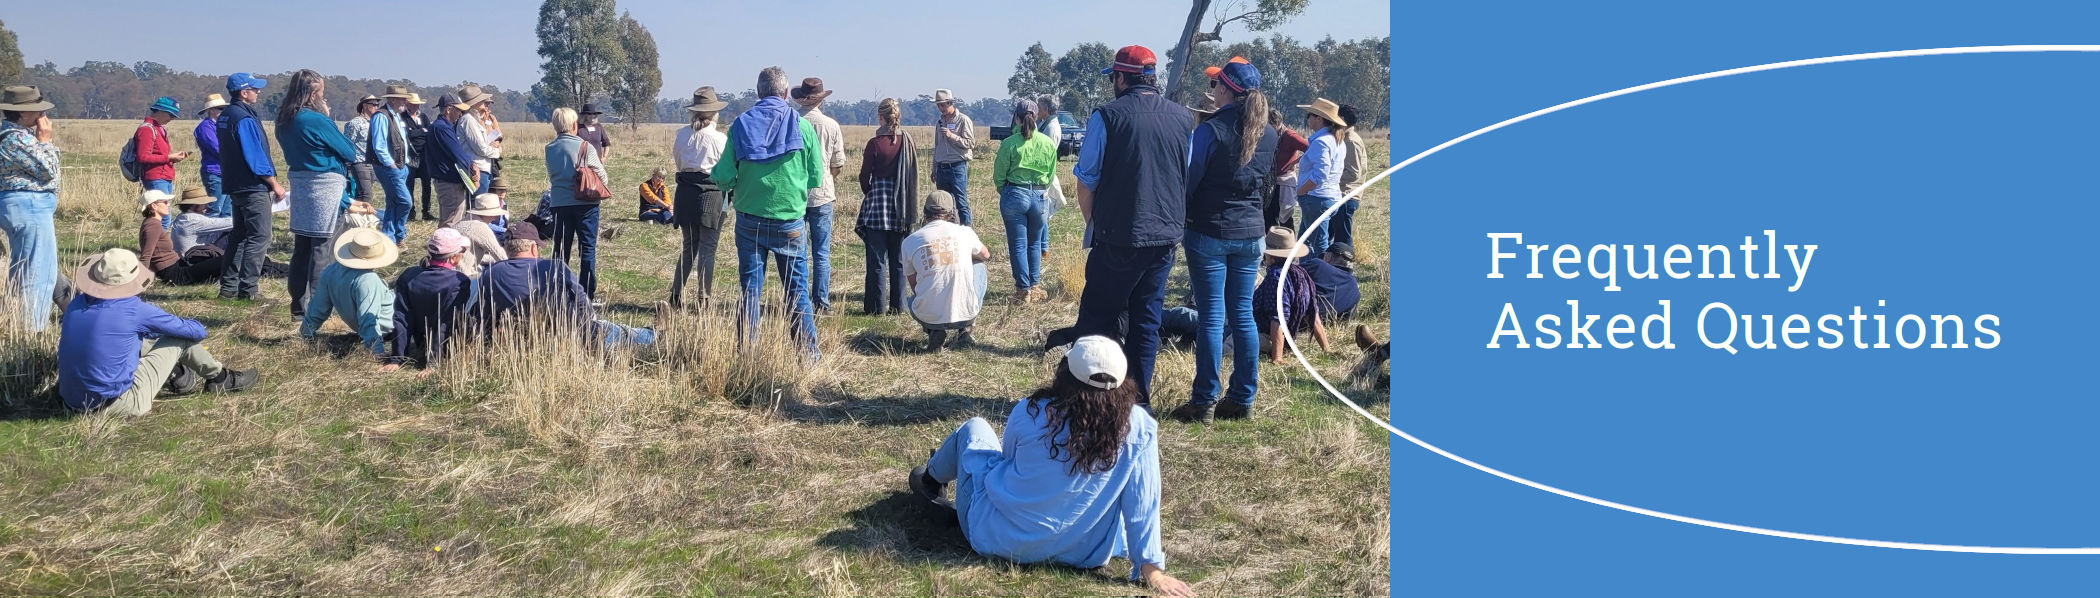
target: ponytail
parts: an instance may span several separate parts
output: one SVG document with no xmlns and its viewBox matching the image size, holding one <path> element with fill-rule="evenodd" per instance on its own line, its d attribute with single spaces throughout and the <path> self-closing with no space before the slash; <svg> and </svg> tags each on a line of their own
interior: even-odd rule
<svg viewBox="0 0 2100 598">
<path fill-rule="evenodd" d="M 1268 124 L 1261 117 L 1271 113 L 1265 93 L 1258 89 L 1248 91 L 1237 100 L 1241 110 L 1240 132 L 1241 143 L 1240 152 L 1240 165 L 1245 166 L 1252 160 Z"/>
</svg>

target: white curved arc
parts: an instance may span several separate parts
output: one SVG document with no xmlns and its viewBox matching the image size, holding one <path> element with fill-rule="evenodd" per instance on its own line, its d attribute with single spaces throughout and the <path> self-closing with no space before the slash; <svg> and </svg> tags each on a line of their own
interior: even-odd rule
<svg viewBox="0 0 2100 598">
<path fill-rule="evenodd" d="M 1369 413 L 1333 386 L 1312 366 L 1291 335 L 1285 334 L 1284 341 L 1302 365 L 1322 387 L 1361 416 L 1417 446 L 1445 458 L 1488 474 L 1542 491 L 1609 508 L 1684 523 L 1746 533 L 1801 540 L 1870 547 L 1964 553 L 2040 555 L 2100 555 L 2100 547 L 2009 547 L 1912 543 L 1850 538 L 1795 532 L 1735 524 L 1661 512 L 1594 497 L 1536 482 L 1469 460 L 1420 439 Z M 1966 54 L 2058 52 L 2100 52 L 2100 45 L 2005 45 L 1922 49 L 1855 54 L 1757 65 L 1682 77 L 1594 95 L 1511 118 L 1444 142 L 1392 166 L 1357 187 L 1307 225 L 1298 242 L 1305 243 L 1313 224 L 1328 220 L 1345 202 L 1354 201 L 1363 190 L 1388 178 L 1397 171 L 1445 149 L 1484 134 L 1551 113 L 1625 95 L 1675 85 L 1742 74 L 1796 67 L 1889 58 Z M 1277 309 L 1282 314 L 1282 286 L 1278 284 Z M 1286 267 L 1297 259 L 1286 257 Z"/>
</svg>

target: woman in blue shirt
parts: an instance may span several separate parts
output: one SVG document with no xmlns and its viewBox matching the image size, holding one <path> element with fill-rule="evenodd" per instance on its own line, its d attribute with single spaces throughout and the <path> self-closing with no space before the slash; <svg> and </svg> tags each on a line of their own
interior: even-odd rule
<svg viewBox="0 0 2100 598">
<path fill-rule="evenodd" d="M 1323 98 L 1316 98 L 1311 104 L 1298 106 L 1307 111 L 1306 126 L 1315 131 L 1310 138 L 1309 145 L 1300 163 L 1299 186 L 1296 190 L 1305 225 L 1311 227 L 1305 243 L 1313 255 L 1324 255 L 1331 240 L 1329 221 L 1318 219 L 1342 197 L 1340 185 L 1345 163 L 1347 148 L 1343 143 L 1350 131 L 1349 124 L 1340 117 L 1338 104 Z"/>
<path fill-rule="evenodd" d="M 1121 345 L 1103 336 L 1087 336 L 1075 341 L 1058 367 L 1055 382 L 1018 404 L 1009 416 L 1003 441 L 983 418 L 972 418 L 948 438 L 925 465 L 912 470 L 909 485 L 919 496 L 954 509 L 966 537 L 975 551 L 1022 563 L 1055 562 L 1082 568 L 1104 567 L 1114 555 L 1133 560 L 1132 576 L 1165 596 L 1193 596 L 1188 585 L 1166 573 L 1161 542 L 1157 424 L 1137 402 L 1137 387 L 1125 384 L 1127 361 Z M 952 503 L 945 496 L 949 484 L 956 486 Z"/>
<path fill-rule="evenodd" d="M 289 170 L 289 225 L 295 240 L 287 282 L 291 298 L 289 309 L 295 317 L 304 317 L 306 300 L 310 297 L 321 270 L 330 263 L 330 241 L 347 204 L 349 184 L 348 164 L 358 157 L 355 147 L 328 116 L 322 75 L 310 69 L 302 69 L 292 76 L 276 118 L 275 134 Z"/>
</svg>

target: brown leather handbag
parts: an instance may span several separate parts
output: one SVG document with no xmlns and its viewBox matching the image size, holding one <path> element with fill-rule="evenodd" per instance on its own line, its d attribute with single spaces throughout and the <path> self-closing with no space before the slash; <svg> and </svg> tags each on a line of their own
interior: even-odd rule
<svg viewBox="0 0 2100 598">
<path fill-rule="evenodd" d="M 605 180 L 599 175 L 597 171 L 588 167 L 586 160 L 588 155 L 594 148 L 587 142 L 580 147 L 577 159 L 577 189 L 574 196 L 578 201 L 595 202 L 602 201 L 611 197 L 611 193 Z"/>
</svg>

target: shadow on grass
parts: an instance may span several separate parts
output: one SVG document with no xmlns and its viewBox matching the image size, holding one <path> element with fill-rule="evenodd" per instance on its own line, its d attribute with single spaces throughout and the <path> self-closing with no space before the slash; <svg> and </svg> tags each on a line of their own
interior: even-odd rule
<svg viewBox="0 0 2100 598">
<path fill-rule="evenodd" d="M 1010 400 L 959 396 L 945 394 L 925 397 L 837 397 L 836 402 L 789 401 L 781 406 L 781 415 L 793 421 L 821 424 L 852 424 L 886 426 L 906 426 L 945 421 L 974 416 L 1002 421 L 1014 402 Z"/>
<path fill-rule="evenodd" d="M 0 421 L 39 421 L 71 418 L 77 415 L 67 409 L 55 392 L 47 394 L 27 397 L 12 397 L 0 402 Z"/>
<path fill-rule="evenodd" d="M 921 354 L 927 353 L 927 335 L 914 326 L 911 332 L 897 334 L 874 330 L 865 330 L 854 335 L 847 340 L 846 344 L 853 352 L 863 355 L 878 357 Z M 946 352 L 955 353 L 979 352 L 1006 358 L 1032 358 L 1040 355 L 1041 351 L 1032 346 L 1014 348 L 988 344 L 980 340 L 968 345 L 954 345 L 952 340 Z M 954 339 L 954 332 L 950 331 L 950 338 Z"/>
<path fill-rule="evenodd" d="M 955 567 L 996 563 L 1010 564 L 1019 570 L 1071 575 L 1108 583 L 1127 583 L 1124 578 L 1111 572 L 1107 567 L 1081 568 L 1056 563 L 1036 564 L 1013 563 L 1005 559 L 978 555 L 970 546 L 960 527 L 954 511 L 932 504 L 908 491 L 890 492 L 881 499 L 848 514 L 851 526 L 828 533 L 818 539 L 819 545 L 846 550 L 892 554 L 908 559 Z M 900 478 L 896 483 L 901 486 L 906 482 Z"/>
</svg>

